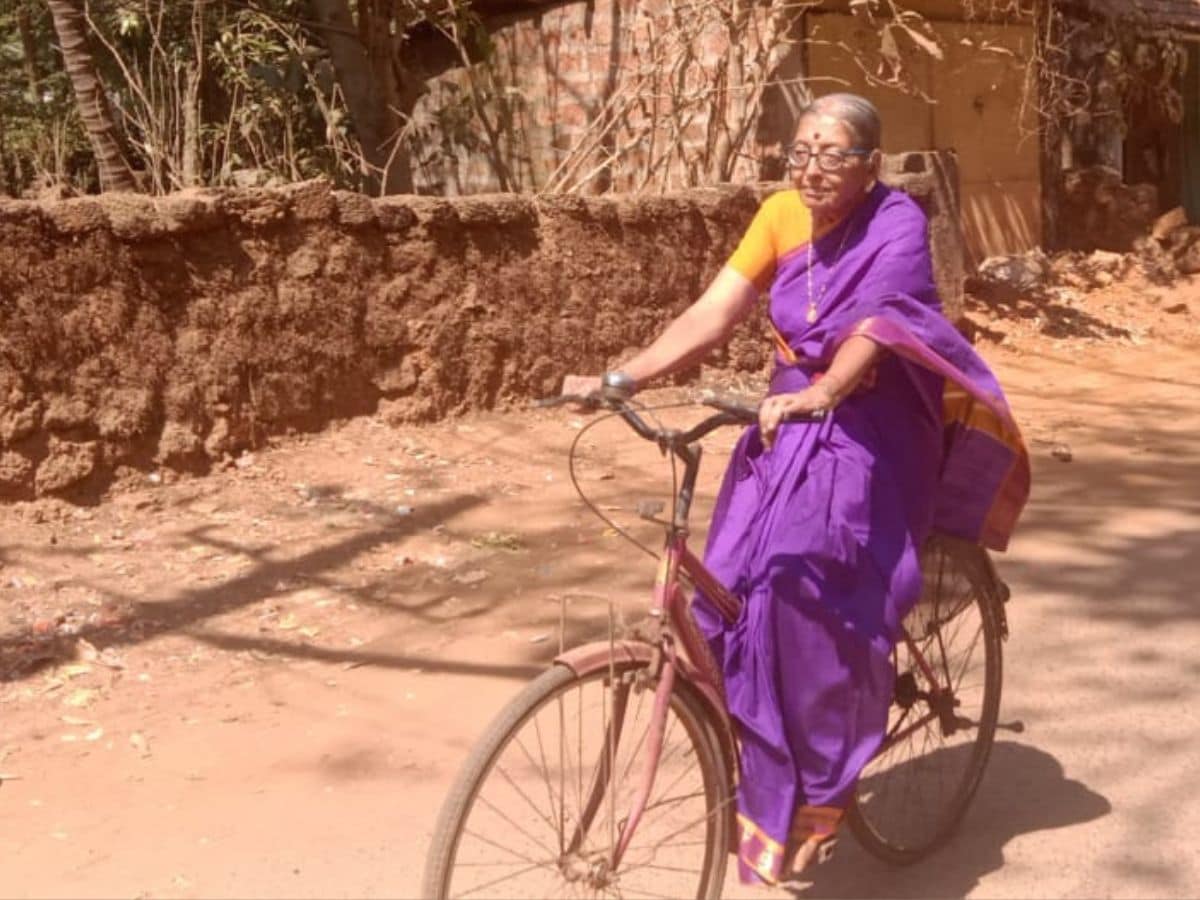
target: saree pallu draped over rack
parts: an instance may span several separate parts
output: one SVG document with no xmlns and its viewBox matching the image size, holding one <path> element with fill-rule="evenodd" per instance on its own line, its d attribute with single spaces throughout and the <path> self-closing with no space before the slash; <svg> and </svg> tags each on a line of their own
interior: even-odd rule
<svg viewBox="0 0 1200 900">
<path fill-rule="evenodd" d="M 794 191 L 768 199 L 730 265 L 767 255 L 745 245 L 764 241 L 773 220 L 789 222 L 791 242 L 776 229 L 769 311 L 779 346 L 770 394 L 802 390 L 827 369 L 838 347 L 851 335 L 865 335 L 885 349 L 872 375 L 822 422 L 785 424 L 768 452 L 756 427 L 747 429 L 735 448 L 718 497 L 705 553 L 706 564 L 744 602 L 738 621 L 727 624 L 700 593 L 694 609 L 724 674 L 727 701 L 740 737 L 739 866 L 743 880 L 777 881 L 787 864 L 789 830 L 801 805 L 845 807 L 860 773 L 882 741 L 894 685 L 890 654 L 902 620 L 920 596 L 919 548 L 933 529 L 1004 549 L 1030 490 L 1028 455 L 996 378 L 963 337 L 942 317 L 935 289 L 924 215 L 909 197 L 877 183 L 848 219 L 813 240 L 796 230 L 809 220 Z M 812 298 L 818 301 L 816 320 L 806 321 Z M 752 281 L 762 273 L 739 268 Z"/>
</svg>

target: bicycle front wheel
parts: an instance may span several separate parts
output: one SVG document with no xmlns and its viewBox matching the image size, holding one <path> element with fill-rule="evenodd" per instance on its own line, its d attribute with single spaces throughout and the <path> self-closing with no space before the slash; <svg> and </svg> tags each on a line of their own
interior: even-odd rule
<svg viewBox="0 0 1200 900">
<path fill-rule="evenodd" d="M 708 705 L 684 679 L 677 680 L 667 712 L 662 753 L 647 806 L 627 851 L 614 872 L 611 860 L 640 778 L 652 716 L 654 691 L 645 663 L 628 663 L 578 676 L 565 666 L 555 666 L 530 683 L 493 722 L 473 752 L 443 806 L 426 863 L 423 896 L 432 898 L 677 897 L 717 898 L 722 888 L 732 815 L 731 775 Z"/>
<path fill-rule="evenodd" d="M 880 751 L 862 772 L 848 822 L 862 845 L 872 854 L 894 864 L 914 864 L 947 841 L 966 811 L 980 781 L 992 746 L 998 718 L 1001 689 L 1002 602 L 996 595 L 983 548 L 941 535 L 928 540 L 922 552 L 924 595 L 902 624 L 910 640 L 898 643 L 894 656 L 896 679 L 887 733 Z"/>
</svg>

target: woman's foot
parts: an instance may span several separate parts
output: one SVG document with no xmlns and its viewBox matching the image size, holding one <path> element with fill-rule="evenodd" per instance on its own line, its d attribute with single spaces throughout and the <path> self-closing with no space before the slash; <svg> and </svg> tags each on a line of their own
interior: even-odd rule
<svg viewBox="0 0 1200 900">
<path fill-rule="evenodd" d="M 791 880 L 803 873 L 809 866 L 824 862 L 832 856 L 838 836 L 838 829 L 845 811 L 837 806 L 800 806 L 795 815 L 789 837 L 789 848 L 794 848 L 789 865 L 785 867 L 786 874 L 782 880 Z"/>
</svg>

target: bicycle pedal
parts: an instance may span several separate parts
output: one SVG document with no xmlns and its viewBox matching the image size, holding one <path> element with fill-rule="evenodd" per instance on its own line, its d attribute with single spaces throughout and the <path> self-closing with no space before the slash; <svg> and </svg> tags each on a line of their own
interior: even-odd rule
<svg viewBox="0 0 1200 900">
<path fill-rule="evenodd" d="M 815 858 L 818 864 L 822 864 L 827 862 L 834 857 L 838 841 L 835 839 L 830 839 L 821 843 L 817 851 Z"/>
</svg>

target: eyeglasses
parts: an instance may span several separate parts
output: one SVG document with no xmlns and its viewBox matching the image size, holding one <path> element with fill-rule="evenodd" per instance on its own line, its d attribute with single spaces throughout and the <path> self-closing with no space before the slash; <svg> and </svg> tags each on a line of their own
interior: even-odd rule
<svg viewBox="0 0 1200 900">
<path fill-rule="evenodd" d="M 835 148 L 827 148 L 815 153 L 811 147 L 805 144 L 799 143 L 784 147 L 787 160 L 792 167 L 803 170 L 807 167 L 811 159 L 815 156 L 817 161 L 818 168 L 824 172 L 835 172 L 841 170 L 848 162 L 850 158 L 869 156 L 872 151 L 860 148 L 843 149 Z"/>
</svg>

